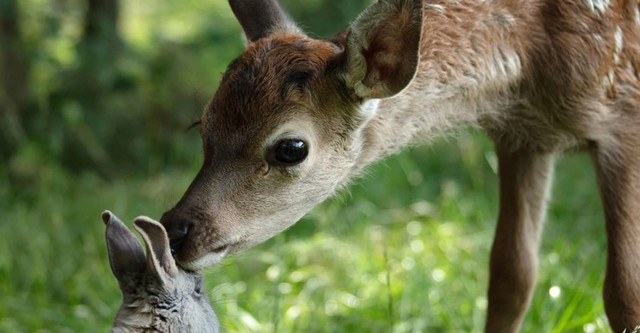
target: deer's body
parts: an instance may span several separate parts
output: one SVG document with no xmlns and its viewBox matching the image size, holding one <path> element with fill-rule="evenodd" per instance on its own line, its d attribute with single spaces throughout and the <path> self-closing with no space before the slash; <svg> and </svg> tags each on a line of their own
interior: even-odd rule
<svg viewBox="0 0 640 333">
<path fill-rule="evenodd" d="M 589 142 L 608 140 L 616 129 L 627 126 L 629 121 L 636 121 L 640 110 L 638 75 L 640 68 L 640 26 L 637 1 L 547 1 L 428 1 L 423 10 L 424 19 L 420 53 L 421 57 L 416 77 L 406 90 L 392 98 L 381 100 L 378 113 L 366 131 L 371 139 L 363 165 L 373 159 L 395 152 L 407 144 L 462 125 L 479 124 L 500 144 L 511 150 L 526 150 L 542 152 L 556 152 L 578 147 L 586 147 Z"/>
<path fill-rule="evenodd" d="M 513 332 L 519 329 L 535 286 L 538 246 L 555 155 L 569 149 L 589 150 L 594 162 L 604 205 L 609 245 L 604 295 L 607 314 L 616 333 L 640 325 L 640 124 L 640 3 L 636 0 L 501 0 L 487 1 L 383 0 L 371 6 L 346 30 L 330 41 L 313 40 L 300 32 L 274 1 L 260 1 L 261 15 L 256 17 L 244 1 L 229 1 L 251 42 L 243 54 L 230 65 L 218 90 L 203 114 L 202 126 L 205 155 L 204 166 L 178 205 L 163 217 L 182 265 L 199 268 L 213 263 L 225 255 L 267 239 L 297 221 L 304 213 L 336 191 L 366 166 L 405 147 L 462 126 L 482 126 L 496 143 L 500 182 L 500 213 L 491 258 L 487 332 Z"/>
</svg>

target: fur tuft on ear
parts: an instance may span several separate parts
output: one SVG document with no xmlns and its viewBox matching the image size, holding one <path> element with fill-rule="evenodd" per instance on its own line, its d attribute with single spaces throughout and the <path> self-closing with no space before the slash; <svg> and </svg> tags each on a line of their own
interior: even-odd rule
<svg viewBox="0 0 640 333">
<path fill-rule="evenodd" d="M 346 42 L 347 72 L 344 77 L 347 85 L 354 90 L 356 95 L 364 99 L 385 98 L 398 94 L 411 82 L 416 73 L 419 60 L 419 52 L 422 23 L 422 0 L 380 0 L 365 10 L 350 27 Z"/>
</svg>

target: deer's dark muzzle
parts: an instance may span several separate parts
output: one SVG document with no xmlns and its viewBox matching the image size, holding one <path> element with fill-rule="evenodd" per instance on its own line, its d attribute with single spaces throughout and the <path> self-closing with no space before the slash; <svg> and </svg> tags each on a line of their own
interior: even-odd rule
<svg viewBox="0 0 640 333">
<path fill-rule="evenodd" d="M 182 248 L 189 233 L 193 228 L 194 224 L 191 220 L 183 216 L 176 210 L 173 209 L 163 214 L 160 222 L 166 229 L 170 242 L 171 251 L 174 256 L 180 253 L 181 248 Z"/>
</svg>

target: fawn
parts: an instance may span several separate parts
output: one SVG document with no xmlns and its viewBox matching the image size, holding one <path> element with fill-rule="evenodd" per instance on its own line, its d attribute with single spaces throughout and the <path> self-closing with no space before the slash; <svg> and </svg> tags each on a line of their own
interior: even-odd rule
<svg viewBox="0 0 640 333">
<path fill-rule="evenodd" d="M 500 195 L 497 227 L 491 253 L 486 332 L 518 332 L 530 302 L 536 279 L 538 249 L 555 156 L 567 150 L 585 150 L 592 156 L 604 208 L 608 242 L 604 299 L 606 312 L 615 333 L 640 325 L 640 10 L 638 0 L 380 0 L 369 7 L 347 28 L 330 40 L 318 40 L 305 36 L 275 0 L 229 0 L 248 41 L 245 51 L 230 63 L 213 98 L 206 107 L 200 120 L 205 162 L 177 206 L 165 213 L 160 221 L 167 229 L 176 258 L 181 266 L 196 269 L 216 263 L 226 255 L 260 243 L 292 225 L 308 211 L 340 189 L 368 165 L 411 145 L 459 127 L 480 126 L 493 139 L 497 151 Z"/>
</svg>

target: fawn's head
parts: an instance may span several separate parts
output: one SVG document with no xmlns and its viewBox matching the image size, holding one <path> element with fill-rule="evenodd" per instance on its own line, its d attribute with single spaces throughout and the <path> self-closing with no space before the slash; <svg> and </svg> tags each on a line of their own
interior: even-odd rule
<svg viewBox="0 0 640 333">
<path fill-rule="evenodd" d="M 203 290 L 203 276 L 196 272 L 188 272 L 178 268 L 170 252 L 168 235 L 162 225 L 146 217 L 139 217 L 134 222 L 135 227 L 142 236 L 147 249 L 147 256 L 133 233 L 112 213 L 106 211 L 101 215 L 106 227 L 106 239 L 110 265 L 113 273 L 117 279 L 123 296 L 123 302 L 115 318 L 111 332 L 115 333 L 126 332 L 184 332 L 217 333 L 219 329 L 219 324 L 216 316 L 209 303 L 207 295 Z"/>
<path fill-rule="evenodd" d="M 231 7 L 244 29 L 248 42 L 245 52 L 229 64 L 216 93 L 205 109 L 201 121 L 204 161 L 201 169 L 179 203 L 163 215 L 161 223 L 167 228 L 177 260 L 184 267 L 198 269 L 216 262 L 226 254 L 260 243 L 292 225 L 313 207 L 328 197 L 352 175 L 367 140 L 364 128 L 377 112 L 378 100 L 396 95 L 408 85 L 416 74 L 422 15 L 421 0 L 382 0 L 366 9 L 349 28 L 336 35 L 332 40 L 314 40 L 302 33 L 274 0 L 246 1 L 230 0 Z"/>
</svg>

